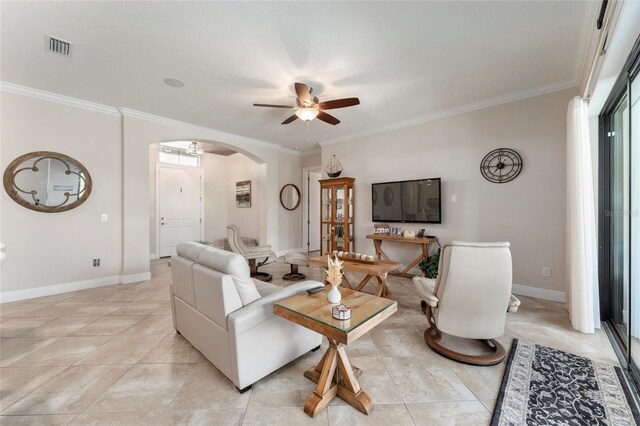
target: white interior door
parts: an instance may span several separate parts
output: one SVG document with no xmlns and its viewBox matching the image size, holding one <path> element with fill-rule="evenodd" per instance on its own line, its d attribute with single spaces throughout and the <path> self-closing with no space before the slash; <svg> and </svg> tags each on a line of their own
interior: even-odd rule
<svg viewBox="0 0 640 426">
<path fill-rule="evenodd" d="M 320 241 L 320 185 L 318 181 L 321 177 L 321 172 L 308 172 L 304 179 L 305 192 L 304 197 L 305 199 L 303 217 L 303 222 L 305 226 L 303 232 L 303 239 L 308 251 L 315 251 L 320 250 L 321 246 Z"/>
<path fill-rule="evenodd" d="M 157 198 L 158 202 L 159 234 L 159 249 L 160 257 L 176 255 L 176 246 L 182 242 L 202 240 L 202 169 L 184 168 L 158 165 L 158 191 Z"/>
</svg>

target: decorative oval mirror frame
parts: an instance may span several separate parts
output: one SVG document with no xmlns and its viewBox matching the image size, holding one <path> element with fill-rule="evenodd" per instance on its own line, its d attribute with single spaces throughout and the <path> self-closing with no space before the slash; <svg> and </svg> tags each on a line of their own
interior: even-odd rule
<svg viewBox="0 0 640 426">
<path fill-rule="evenodd" d="M 23 207 L 36 211 L 47 213 L 56 213 L 70 210 L 80 205 L 85 202 L 91 193 L 92 189 L 92 179 L 87 169 L 78 161 L 71 157 L 60 153 L 47 151 L 37 151 L 21 155 L 11 162 L 5 170 L 3 177 L 3 184 L 6 191 L 11 198 Z M 53 159 L 62 162 L 66 167 L 64 174 L 69 175 L 74 174 L 84 181 L 84 186 L 80 191 L 73 193 L 67 191 L 62 194 L 65 198 L 63 202 L 53 206 L 49 206 L 40 204 L 29 201 L 20 194 L 33 197 L 38 192 L 29 188 L 21 188 L 16 185 L 15 178 L 18 173 L 30 171 L 37 172 L 39 162 L 45 159 Z M 76 200 L 67 204 L 68 198 L 78 196 Z M 29 160 L 35 160 L 32 165 L 22 165 Z M 71 165 L 79 171 L 73 171 L 70 165 Z"/>
<path fill-rule="evenodd" d="M 301 193 L 299 188 L 294 184 L 287 184 L 282 187 L 282 188 L 280 192 L 280 202 L 283 208 L 289 211 L 292 211 L 298 208 L 300 204 L 301 200 Z M 283 197 L 288 187 L 292 187 L 293 189 L 297 195 L 297 199 L 296 204 L 292 207 L 288 207 L 285 205 Z"/>
</svg>

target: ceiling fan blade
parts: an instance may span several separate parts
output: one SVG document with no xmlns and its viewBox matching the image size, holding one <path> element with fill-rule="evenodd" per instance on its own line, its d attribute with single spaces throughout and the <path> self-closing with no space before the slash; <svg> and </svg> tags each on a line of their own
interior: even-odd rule
<svg viewBox="0 0 640 426">
<path fill-rule="evenodd" d="M 316 118 L 327 123 L 334 125 L 340 124 L 340 120 L 339 120 L 333 116 L 322 111 L 319 111 L 319 112 Z"/>
<path fill-rule="evenodd" d="M 305 84 L 296 82 L 294 84 L 298 100 L 299 100 L 301 104 L 305 104 L 305 103 L 309 104 L 311 103 L 311 99 L 309 87 Z"/>
<path fill-rule="evenodd" d="M 289 109 L 295 108 L 296 107 L 290 106 L 281 105 L 267 104 L 255 104 L 254 102 L 253 106 L 260 107 L 280 108 Z"/>
<path fill-rule="evenodd" d="M 281 123 L 283 125 L 289 124 L 299 118 L 298 117 L 298 116 L 294 114 Z"/>
<path fill-rule="evenodd" d="M 358 105 L 360 104 L 359 98 L 343 98 L 345 99 L 340 99 L 323 102 L 319 104 L 319 108 L 323 110 L 332 109 L 343 108 Z"/>
</svg>

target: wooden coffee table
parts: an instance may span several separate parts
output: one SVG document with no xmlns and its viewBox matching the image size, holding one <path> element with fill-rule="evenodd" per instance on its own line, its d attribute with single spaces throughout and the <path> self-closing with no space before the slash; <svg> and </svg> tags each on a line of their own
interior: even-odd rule
<svg viewBox="0 0 640 426">
<path fill-rule="evenodd" d="M 354 287 L 349 281 L 345 274 L 342 278 L 350 288 L 360 292 L 374 276 L 378 282 L 378 286 L 373 294 L 380 297 L 392 298 L 392 294 L 389 290 L 386 282 L 386 278 L 388 273 L 397 269 L 402 263 L 385 260 L 376 260 L 375 263 L 361 263 L 347 260 L 343 260 L 343 271 L 348 272 L 363 273 L 365 276 L 360 283 Z M 306 259 L 310 265 L 327 268 L 327 255 L 315 257 Z"/>
<path fill-rule="evenodd" d="M 351 365 L 347 357 L 344 346 L 350 344 L 397 311 L 397 301 L 370 295 L 341 287 L 342 303 L 351 307 L 352 313 L 350 320 L 339 320 L 332 318 L 331 306 L 326 297 L 331 286 L 327 286 L 323 291 L 310 295 L 306 293 L 283 300 L 273 305 L 274 314 L 324 335 L 328 339 L 329 347 L 318 364 L 305 372 L 304 376 L 318 385 L 304 406 L 305 413 L 312 417 L 324 408 L 336 395 L 364 414 L 369 414 L 373 408 L 373 401 L 359 386 L 357 378 L 362 372 Z"/>
</svg>

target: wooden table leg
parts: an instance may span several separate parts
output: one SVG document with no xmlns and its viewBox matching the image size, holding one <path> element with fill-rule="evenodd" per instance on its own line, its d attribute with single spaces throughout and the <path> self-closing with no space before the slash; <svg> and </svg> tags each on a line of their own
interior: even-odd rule
<svg viewBox="0 0 640 426">
<path fill-rule="evenodd" d="M 429 243 L 421 244 L 421 254 L 417 257 L 403 270 L 397 270 L 389 272 L 389 274 L 407 278 L 411 278 L 415 275 L 409 273 L 410 270 L 417 265 L 420 261 L 424 259 L 428 259 L 428 249 Z"/>
<path fill-rule="evenodd" d="M 336 396 L 340 397 L 353 407 L 365 414 L 369 414 L 373 408 L 372 400 L 360 387 L 356 378 L 361 374 L 360 370 L 350 364 L 343 345 L 329 339 L 329 348 L 317 366 L 306 371 L 304 375 L 318 385 L 305 404 L 304 412 L 312 417 L 328 405 L 331 400 Z"/>
<path fill-rule="evenodd" d="M 360 292 L 369 281 L 373 276 L 371 275 L 366 275 L 363 279 L 358 285 L 355 290 Z"/>
<path fill-rule="evenodd" d="M 376 294 L 378 297 L 392 298 L 392 294 L 388 288 L 386 281 L 386 275 L 388 274 L 385 274 L 381 276 L 376 276 L 376 278 L 379 284 L 378 287 Z"/>
</svg>

